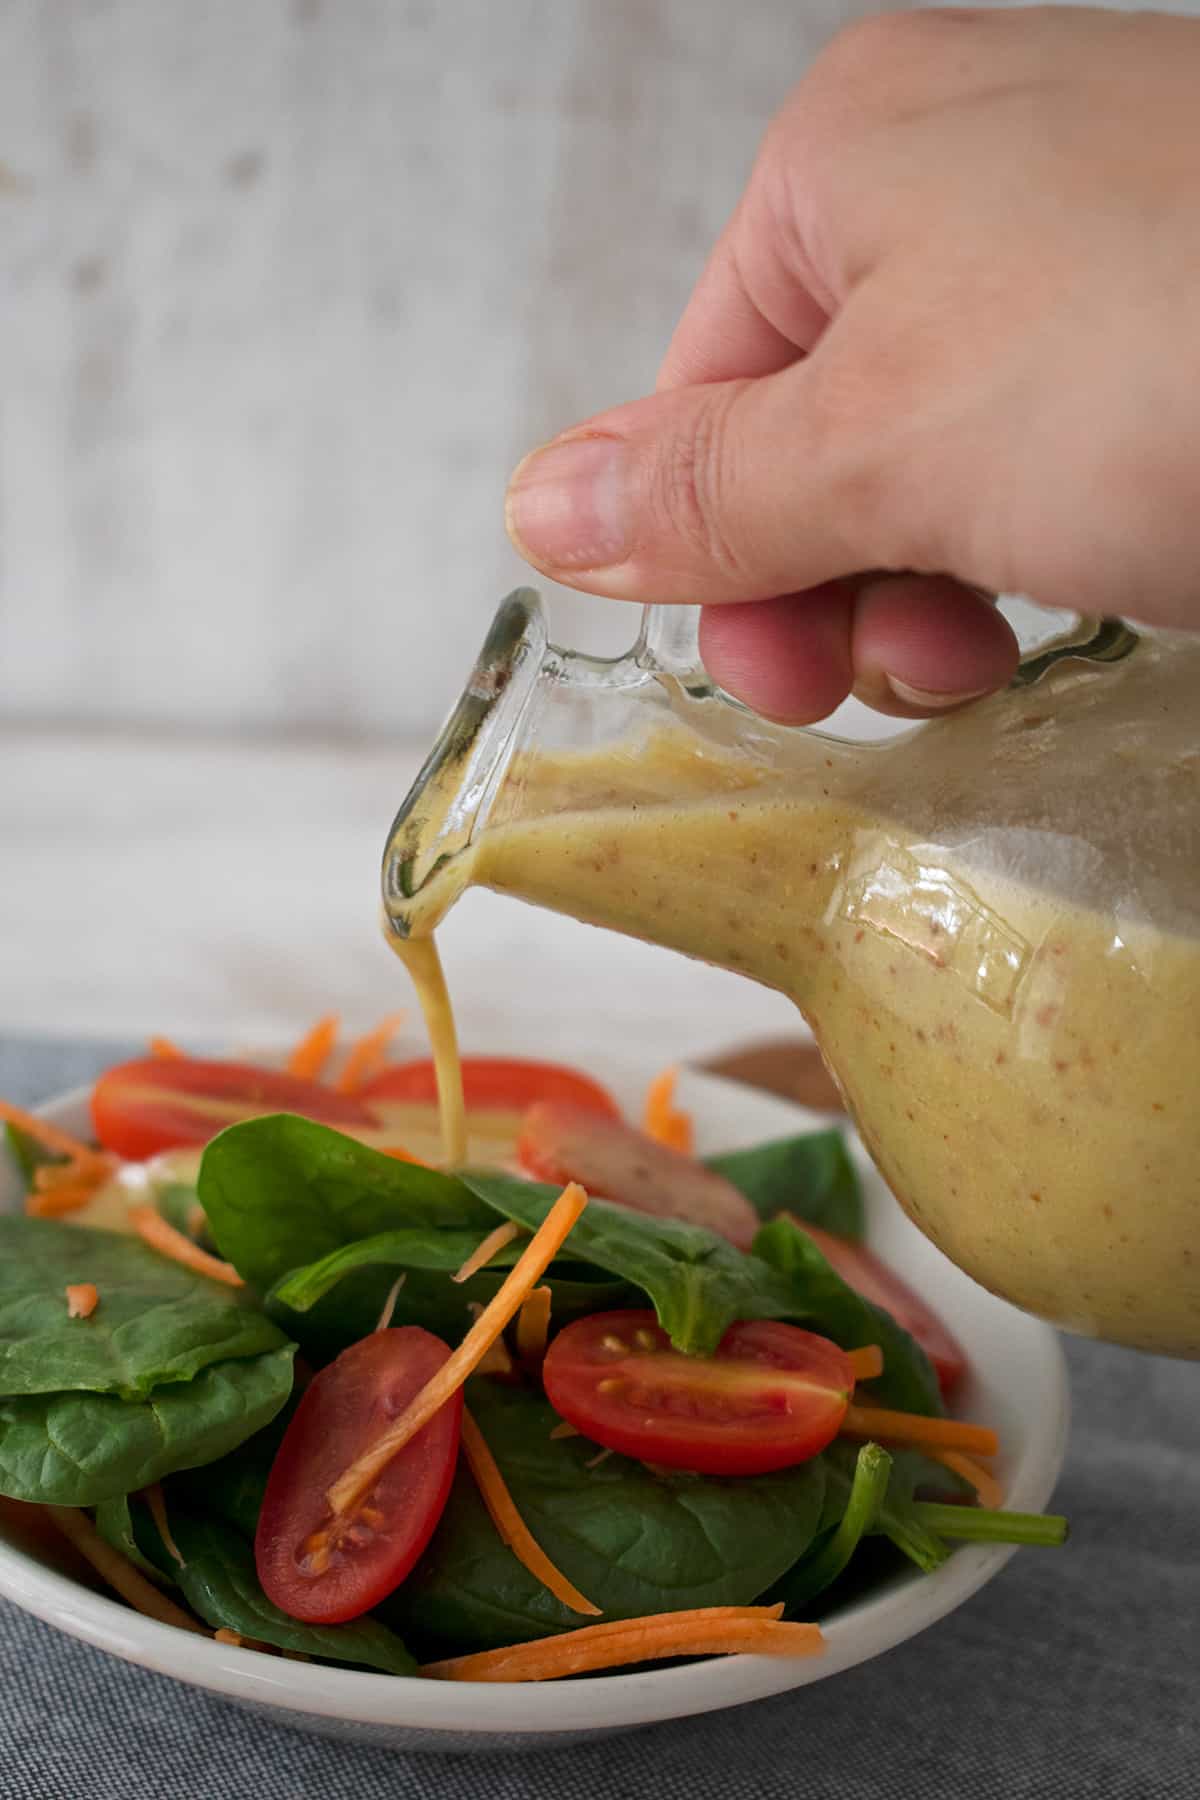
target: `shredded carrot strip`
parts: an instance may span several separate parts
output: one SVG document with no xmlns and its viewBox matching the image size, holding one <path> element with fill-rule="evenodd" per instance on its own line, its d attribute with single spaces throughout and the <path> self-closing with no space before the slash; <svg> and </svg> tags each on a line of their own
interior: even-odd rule
<svg viewBox="0 0 1200 1800">
<path fill-rule="evenodd" d="M 517 1319 L 516 1332 L 516 1345 L 519 1358 L 530 1369 L 540 1369 L 546 1353 L 552 1301 L 551 1288 L 543 1285 L 533 1290 L 523 1304 Z"/>
<path fill-rule="evenodd" d="M 858 1439 L 877 1439 L 885 1444 L 889 1442 L 960 1450 L 981 1455 L 995 1455 L 999 1447 L 997 1433 L 990 1428 L 956 1420 L 924 1416 L 877 1407 L 852 1404 L 847 1408 L 840 1428 L 841 1434 Z"/>
<path fill-rule="evenodd" d="M 89 1182 L 66 1184 L 47 1192 L 31 1192 L 26 1196 L 24 1207 L 26 1215 L 30 1217 L 53 1218 L 67 1215 L 86 1206 L 96 1193 L 96 1183 Z"/>
<path fill-rule="evenodd" d="M 552 1441 L 572 1438 L 582 1435 L 577 1429 L 567 1421 L 561 1420 L 552 1430 L 549 1435 Z"/>
<path fill-rule="evenodd" d="M 185 1560 L 179 1549 L 170 1529 L 163 1492 L 160 1483 L 155 1483 L 142 1491 L 142 1496 L 148 1507 L 156 1529 L 165 1549 L 175 1562 L 181 1567 L 185 1566 Z"/>
<path fill-rule="evenodd" d="M 207 1225 L 207 1216 L 204 1208 L 197 1202 L 189 1208 L 187 1216 L 188 1234 L 197 1239 L 203 1234 Z"/>
<path fill-rule="evenodd" d="M 316 1022 L 294 1047 L 287 1061 L 287 1072 L 295 1076 L 317 1080 L 334 1049 L 339 1029 L 338 1015 L 327 1015 Z"/>
<path fill-rule="evenodd" d="M 467 1462 L 488 1512 L 502 1540 L 527 1570 L 556 1598 L 572 1611 L 598 1616 L 602 1610 L 585 1597 L 557 1567 L 536 1541 L 523 1520 L 481 1429 L 468 1410 L 463 1409 L 461 1443 Z"/>
<path fill-rule="evenodd" d="M 274 1656 L 281 1654 L 275 1647 L 263 1641 L 248 1637 L 230 1628 L 219 1628 L 212 1633 L 214 1641 L 232 1647 L 241 1647 L 261 1653 Z M 298 1660 L 310 1660 L 306 1657 L 299 1657 Z"/>
<path fill-rule="evenodd" d="M 205 1629 L 160 1591 L 118 1551 L 103 1539 L 90 1519 L 79 1509 L 50 1504 L 46 1509 L 64 1535 L 111 1587 L 117 1593 L 139 1612 L 164 1624 L 206 1635 Z"/>
<path fill-rule="evenodd" d="M 244 1286 L 242 1278 L 231 1264 L 200 1249 L 192 1240 L 172 1226 L 150 1205 L 129 1208 L 128 1219 L 138 1236 L 159 1253 L 197 1272 L 234 1287 Z"/>
<path fill-rule="evenodd" d="M 40 1165 L 33 1171 L 33 1186 L 38 1193 L 51 1193 L 58 1189 L 80 1185 L 98 1185 L 109 1176 L 118 1163 L 118 1159 L 106 1153 L 91 1152 L 86 1157 Z"/>
<path fill-rule="evenodd" d="M 148 1047 L 151 1057 L 173 1060 L 178 1059 L 185 1059 L 185 1053 L 170 1039 L 164 1036 L 157 1035 L 150 1038 Z"/>
<path fill-rule="evenodd" d="M 359 1502 L 392 1458 L 422 1429 L 478 1365 L 488 1348 L 496 1341 L 560 1249 L 587 1204 L 587 1194 L 578 1184 L 570 1183 L 556 1201 L 495 1296 L 454 1351 L 396 1421 L 332 1484 L 327 1497 L 333 1514 L 339 1515 Z"/>
<path fill-rule="evenodd" d="M 502 1380 L 510 1381 L 516 1376 L 516 1366 L 502 1338 L 489 1347 L 478 1365 L 477 1372 L 484 1375 L 490 1375 Z"/>
<path fill-rule="evenodd" d="M 852 1366 L 856 1382 L 874 1379 L 882 1375 L 884 1366 L 883 1354 L 880 1345 L 870 1345 L 847 1353 Z"/>
<path fill-rule="evenodd" d="M 502 1335 L 490 1345 L 477 1366 L 476 1373 L 493 1376 L 500 1380 L 511 1381 L 517 1375 L 516 1366 Z M 481 1302 L 469 1302 L 468 1307 L 473 1321 L 478 1321 L 485 1309 Z"/>
<path fill-rule="evenodd" d="M 671 1148 L 690 1155 L 694 1148 L 694 1126 L 692 1117 L 689 1113 L 674 1106 L 674 1097 L 679 1071 L 671 1066 L 663 1071 L 649 1084 L 644 1105 L 643 1128 L 648 1135 Z"/>
<path fill-rule="evenodd" d="M 603 1447 L 592 1457 L 585 1462 L 584 1467 L 589 1471 L 600 1466 L 614 1454 L 613 1450 L 608 1447 Z"/>
<path fill-rule="evenodd" d="M 452 1277 L 454 1283 L 463 1283 L 486 1266 L 492 1257 L 522 1234 L 521 1227 L 513 1222 L 509 1221 L 499 1225 L 487 1234 Z"/>
<path fill-rule="evenodd" d="M 822 1651 L 825 1642 L 817 1625 L 782 1622 L 781 1607 L 701 1609 L 592 1626 L 499 1650 L 480 1652 L 422 1666 L 420 1674 L 433 1679 L 491 1682 L 548 1680 L 594 1670 L 683 1655 L 725 1654 L 742 1651 L 776 1655 L 807 1655 Z"/>
<path fill-rule="evenodd" d="M 375 1330 L 382 1331 L 390 1327 L 399 1294 L 407 1280 L 407 1272 L 402 1271 L 392 1283 L 384 1302 Z"/>
<path fill-rule="evenodd" d="M 398 1146 L 379 1146 L 380 1153 L 400 1161 L 420 1166 L 429 1166 L 420 1159 L 402 1147 Z"/>
<path fill-rule="evenodd" d="M 956 1450 L 940 1449 L 928 1449 L 925 1453 L 930 1459 L 939 1463 L 961 1476 L 973 1486 L 980 1504 L 988 1509 L 1001 1509 L 1004 1503 L 1004 1490 L 998 1478 L 980 1463 Z"/>
<path fill-rule="evenodd" d="M 335 1085 L 338 1092 L 351 1094 L 369 1077 L 375 1074 L 383 1063 L 388 1046 L 404 1019 L 404 1013 L 396 1012 L 386 1016 L 373 1028 L 355 1041 L 349 1051 Z"/>
<path fill-rule="evenodd" d="M 76 1284 L 68 1284 L 65 1289 L 68 1312 L 68 1317 L 86 1319 L 94 1313 L 99 1302 L 99 1294 L 95 1284 L 88 1282 Z"/>
<path fill-rule="evenodd" d="M 88 1145 L 34 1114 L 0 1099 L 0 1120 L 9 1123 L 33 1138 L 49 1151 L 66 1157 L 73 1161 L 86 1162 L 98 1154 Z"/>
</svg>

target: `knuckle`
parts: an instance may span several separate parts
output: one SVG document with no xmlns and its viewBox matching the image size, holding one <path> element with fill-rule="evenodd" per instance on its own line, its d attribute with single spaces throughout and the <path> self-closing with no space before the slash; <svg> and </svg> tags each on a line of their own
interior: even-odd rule
<svg viewBox="0 0 1200 1800">
<path fill-rule="evenodd" d="M 938 80 L 938 70 L 948 61 L 957 62 L 965 31 L 989 26 L 991 16 L 986 10 L 963 7 L 926 9 L 882 11 L 865 15 L 841 28 L 819 54 L 800 87 L 816 86 L 853 95 L 870 110 L 873 99 L 884 112 L 894 104 L 897 94 L 915 85 L 926 86 Z"/>
<path fill-rule="evenodd" d="M 745 574 L 745 560 L 735 540 L 729 515 L 736 488 L 730 421 L 744 384 L 732 383 L 726 388 L 713 391 L 691 421 L 689 430 L 673 437 L 655 468 L 651 512 L 662 522 L 668 534 L 683 545 L 690 561 L 703 561 L 727 578 L 735 579 Z"/>
</svg>

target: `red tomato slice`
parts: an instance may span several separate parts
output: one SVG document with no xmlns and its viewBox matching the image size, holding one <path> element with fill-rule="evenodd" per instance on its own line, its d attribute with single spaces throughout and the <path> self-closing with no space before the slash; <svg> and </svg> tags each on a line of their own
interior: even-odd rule
<svg viewBox="0 0 1200 1800">
<path fill-rule="evenodd" d="M 843 1280 L 863 1297 L 887 1311 L 926 1352 L 934 1368 L 943 1395 L 949 1394 L 966 1372 L 967 1360 L 965 1351 L 949 1329 L 905 1281 L 863 1245 L 828 1232 L 789 1214 L 792 1223 L 810 1237 Z"/>
<path fill-rule="evenodd" d="M 644 1213 L 702 1225 L 748 1250 L 760 1222 L 747 1198 L 727 1179 L 691 1157 L 666 1146 L 625 1122 L 589 1115 L 571 1106 L 540 1103 L 528 1110 L 516 1151 L 521 1166 L 535 1178 L 560 1185 L 576 1180 L 591 1194 Z"/>
<path fill-rule="evenodd" d="M 651 1311 L 627 1311 L 593 1315 L 566 1326 L 552 1342 L 543 1366 L 544 1390 L 555 1409 L 580 1432 L 605 1447 L 648 1462 L 713 1475 L 752 1475 L 792 1466 L 817 1454 L 837 1434 L 855 1385 L 847 1355 L 830 1341 L 797 1327 L 772 1321 L 741 1322 L 728 1328 L 713 1358 L 686 1356 L 675 1350 Z"/>
<path fill-rule="evenodd" d="M 523 1110 L 538 1101 L 560 1102 L 613 1118 L 620 1118 L 620 1110 L 612 1096 L 590 1076 L 562 1065 L 528 1060 L 475 1056 L 462 1059 L 465 1104 L 468 1110 Z M 428 1059 L 389 1066 L 357 1089 L 358 1097 L 404 1103 L 436 1103 L 437 1091 L 434 1063 Z"/>
<path fill-rule="evenodd" d="M 318 1623 L 342 1622 L 367 1612 L 398 1586 L 423 1551 L 445 1507 L 455 1470 L 463 1404 L 461 1388 L 387 1466 L 359 1506 L 334 1523 L 325 1497 L 331 1485 L 395 1420 L 452 1353 L 444 1342 L 417 1326 L 377 1330 L 356 1343 L 316 1375 L 303 1396 L 272 1465 L 256 1532 L 255 1553 L 259 1579 L 266 1596 L 292 1617 Z"/>
<path fill-rule="evenodd" d="M 103 1073 L 92 1092 L 92 1115 L 96 1135 L 102 1146 L 126 1158 L 137 1161 L 178 1146 L 204 1144 L 226 1126 L 251 1117 L 287 1111 L 347 1131 L 378 1127 L 378 1119 L 361 1101 L 313 1081 L 242 1063 L 152 1057 L 122 1064 Z"/>
</svg>

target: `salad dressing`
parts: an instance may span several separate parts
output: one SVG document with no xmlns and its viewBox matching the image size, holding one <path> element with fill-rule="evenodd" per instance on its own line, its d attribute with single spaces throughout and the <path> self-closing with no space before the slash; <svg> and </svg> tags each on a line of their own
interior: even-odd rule
<svg viewBox="0 0 1200 1800">
<path fill-rule="evenodd" d="M 1004 865 L 923 842 L 919 819 L 886 794 L 832 797 L 770 779 L 708 748 L 702 768 L 670 725 L 639 743 L 634 765 L 626 748 L 516 760 L 489 823 L 444 876 L 427 882 L 408 913 L 412 935 L 394 945 L 416 976 L 438 1064 L 448 1143 L 461 1126 L 461 1095 L 446 991 L 428 933 L 462 887 L 475 883 L 729 967 L 790 996 L 816 1034 L 872 1155 L 909 1215 L 952 1259 L 995 1292 L 1070 1329 L 1156 1350 L 1200 1356 L 1200 1179 L 1195 1096 L 1200 1086 L 1200 941 L 1015 880 L 1016 836 Z M 632 766 L 641 799 L 628 803 Z"/>
<path fill-rule="evenodd" d="M 388 938 L 407 970 L 417 995 L 429 1037 L 437 1085 L 444 1167 L 455 1168 L 467 1161 L 468 1139 L 461 1063 L 455 1021 L 440 956 L 433 935 L 408 939 Z"/>
</svg>

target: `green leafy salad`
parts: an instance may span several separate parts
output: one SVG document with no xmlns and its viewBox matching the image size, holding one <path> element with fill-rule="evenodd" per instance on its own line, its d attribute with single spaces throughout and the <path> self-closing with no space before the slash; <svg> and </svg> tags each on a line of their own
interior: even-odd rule
<svg viewBox="0 0 1200 1800">
<path fill-rule="evenodd" d="M 107 1072 L 95 1089 L 96 1143 L 82 1144 L 11 1106 L 1 1109 L 27 1206 L 0 1220 L 0 1503 L 35 1507 L 126 1601 L 169 1623 L 256 1649 L 400 1675 L 479 1681 L 540 1680 L 719 1652 L 819 1655 L 821 1619 L 904 1572 L 932 1575 L 963 1541 L 1059 1545 L 1065 1520 L 1002 1510 L 992 1430 L 949 1416 L 967 1369 L 963 1349 L 931 1308 L 865 1247 L 858 1178 L 839 1131 L 819 1131 L 700 1162 L 672 1135 L 634 1127 L 589 1078 L 509 1080 L 513 1135 L 505 1166 L 442 1172 L 390 1143 L 385 1101 L 426 1104 L 398 1064 L 348 1093 L 311 1077 L 164 1055 Z"/>
</svg>

